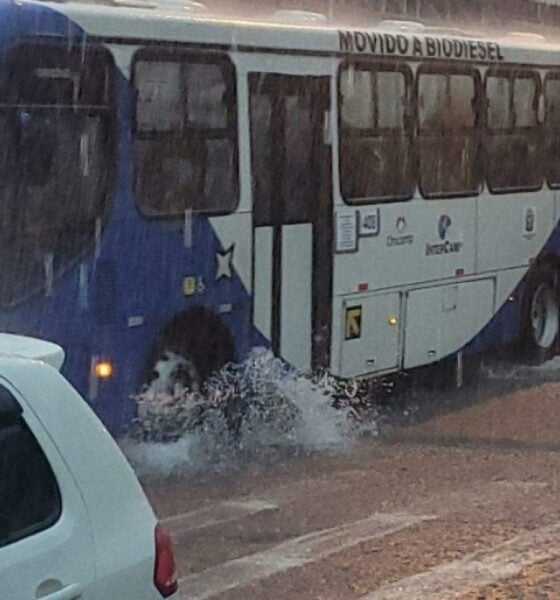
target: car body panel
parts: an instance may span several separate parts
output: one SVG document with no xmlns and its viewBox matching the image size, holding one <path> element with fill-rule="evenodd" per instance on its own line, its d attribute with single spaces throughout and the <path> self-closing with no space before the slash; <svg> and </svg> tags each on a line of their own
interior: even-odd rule
<svg viewBox="0 0 560 600">
<path fill-rule="evenodd" d="M 157 600 L 161 598 L 153 583 L 154 556 L 155 550 L 154 533 L 157 520 L 133 471 L 113 439 L 85 401 L 53 366 L 37 359 L 8 356 L 9 347 L 23 347 L 28 356 L 40 354 L 41 343 L 35 340 L 12 340 L 0 335 L 0 383 L 6 386 L 22 405 L 24 418 L 47 455 L 60 486 L 63 502 L 62 514 L 58 522 L 46 531 L 0 549 L 0 596 L 16 600 L 27 600 L 36 595 L 25 588 L 20 595 L 17 587 L 5 596 L 4 580 L 8 576 L 18 574 L 17 560 L 20 556 L 19 578 L 33 580 L 35 566 L 25 559 L 51 544 L 53 549 L 51 561 L 55 563 L 81 563 L 76 575 L 85 579 L 81 600 Z M 55 551 L 60 536 L 76 534 L 76 546 L 61 547 Z"/>
</svg>

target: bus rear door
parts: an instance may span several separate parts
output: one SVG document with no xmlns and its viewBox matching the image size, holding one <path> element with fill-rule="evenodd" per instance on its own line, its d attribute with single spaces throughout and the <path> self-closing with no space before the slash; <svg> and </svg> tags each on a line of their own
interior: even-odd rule
<svg viewBox="0 0 560 600">
<path fill-rule="evenodd" d="M 273 351 L 300 369 L 329 365 L 332 290 L 332 213 L 331 150 L 325 139 L 325 125 L 330 105 L 330 77 L 256 73 L 249 76 L 253 196 L 254 248 L 254 318 L 256 326 L 271 342 Z"/>
</svg>

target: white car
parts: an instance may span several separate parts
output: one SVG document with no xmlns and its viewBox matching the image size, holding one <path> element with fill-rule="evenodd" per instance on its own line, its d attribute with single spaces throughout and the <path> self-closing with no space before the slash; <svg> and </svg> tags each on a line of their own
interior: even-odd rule
<svg viewBox="0 0 560 600">
<path fill-rule="evenodd" d="M 0 333 L 0 600 L 159 600 L 163 597 L 176 598 L 175 564 L 169 535 L 160 527 L 134 473 L 112 438 L 86 403 L 58 371 L 64 359 L 62 348 L 48 342 Z"/>
</svg>

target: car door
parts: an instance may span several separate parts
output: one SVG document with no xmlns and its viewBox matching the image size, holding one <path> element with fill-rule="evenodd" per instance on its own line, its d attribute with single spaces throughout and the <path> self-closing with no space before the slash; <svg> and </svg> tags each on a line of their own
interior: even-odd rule
<svg viewBox="0 0 560 600">
<path fill-rule="evenodd" d="M 56 446 L 56 440 L 52 440 L 25 401 L 9 383 L 0 379 L 0 488 L 0 598 L 8 600 L 93 600 L 93 585 L 95 578 L 92 535 L 87 512 L 76 484 Z M 72 435 L 71 426 L 67 435 Z"/>
</svg>

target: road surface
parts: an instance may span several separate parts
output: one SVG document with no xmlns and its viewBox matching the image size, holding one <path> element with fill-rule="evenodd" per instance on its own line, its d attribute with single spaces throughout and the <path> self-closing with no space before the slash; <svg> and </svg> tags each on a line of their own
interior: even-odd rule
<svg viewBox="0 0 560 600">
<path fill-rule="evenodd" d="M 520 382 L 487 381 L 484 390 L 446 406 L 444 413 L 428 413 L 420 424 L 395 429 L 383 437 L 361 439 L 343 450 L 244 465 L 225 474 L 185 475 L 171 481 L 146 483 L 145 487 L 160 518 L 173 535 L 179 568 L 181 599 L 254 600 L 407 600 L 560 598 L 560 383 L 534 379 Z"/>
</svg>

